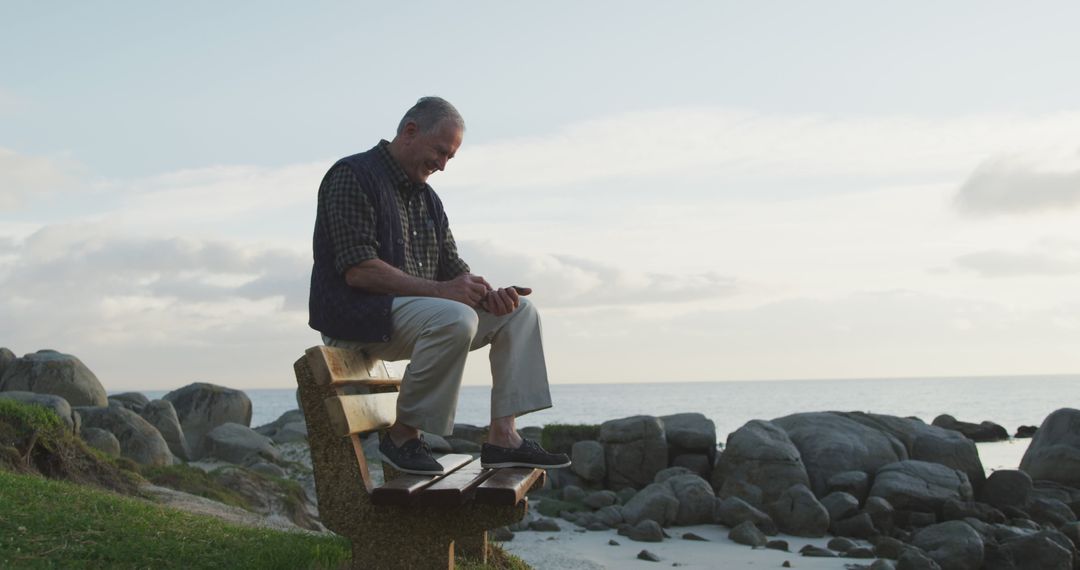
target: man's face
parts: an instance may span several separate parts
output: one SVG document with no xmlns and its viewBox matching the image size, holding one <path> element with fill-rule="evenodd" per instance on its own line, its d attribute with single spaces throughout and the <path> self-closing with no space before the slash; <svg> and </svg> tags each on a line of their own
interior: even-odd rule
<svg viewBox="0 0 1080 570">
<path fill-rule="evenodd" d="M 444 170 L 449 159 L 453 158 L 463 139 L 463 129 L 451 121 L 442 121 L 431 133 L 422 133 L 417 129 L 415 124 L 408 123 L 403 134 L 406 144 L 401 166 L 411 181 L 423 184 L 432 173 Z"/>
</svg>

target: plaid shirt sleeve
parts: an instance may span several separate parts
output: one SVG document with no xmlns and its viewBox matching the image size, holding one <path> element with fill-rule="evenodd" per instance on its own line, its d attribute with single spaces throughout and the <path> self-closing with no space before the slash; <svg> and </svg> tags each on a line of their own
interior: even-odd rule
<svg viewBox="0 0 1080 570">
<path fill-rule="evenodd" d="M 368 260 L 377 258 L 378 244 L 376 237 L 376 225 L 375 212 L 353 171 L 345 165 L 338 165 L 328 173 L 320 191 L 321 207 L 326 218 L 331 243 L 333 247 L 335 268 L 342 275 L 351 267 Z"/>
<path fill-rule="evenodd" d="M 470 272 L 470 268 L 468 264 L 459 257 L 455 240 L 450 230 L 448 220 L 444 213 L 443 217 L 441 221 L 445 235 L 439 257 L 439 266 L 437 274 L 437 280 L 443 281 L 452 279 L 464 273 Z"/>
</svg>

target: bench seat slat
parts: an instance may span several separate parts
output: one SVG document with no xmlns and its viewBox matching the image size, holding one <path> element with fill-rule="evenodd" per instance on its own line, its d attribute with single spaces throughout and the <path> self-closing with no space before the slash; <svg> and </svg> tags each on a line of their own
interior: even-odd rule
<svg viewBox="0 0 1080 570">
<path fill-rule="evenodd" d="M 372 490 L 370 494 L 372 503 L 376 505 L 406 505 L 413 501 L 419 492 L 441 478 L 459 469 L 473 461 L 472 456 L 465 454 L 446 454 L 435 459 L 443 466 L 445 475 L 439 476 L 433 476 L 409 474 L 403 474 Z"/>
<path fill-rule="evenodd" d="M 474 461 L 460 469 L 441 478 L 425 488 L 418 495 L 418 501 L 419 505 L 444 506 L 458 506 L 464 504 L 472 498 L 477 488 L 485 479 L 491 475 L 492 471 L 483 469 L 479 461 Z"/>
<path fill-rule="evenodd" d="M 531 468 L 506 468 L 497 470 L 478 487 L 476 492 L 475 501 L 479 503 L 495 505 L 514 505 L 521 501 L 529 490 L 535 485 L 542 485 L 545 475 L 544 470 Z"/>
<path fill-rule="evenodd" d="M 325 405 L 330 422 L 339 435 L 344 436 L 372 431 L 386 428 L 393 424 L 396 418 L 396 403 L 398 394 L 394 392 L 383 393 L 339 396 L 333 396 L 325 400 Z"/>
<path fill-rule="evenodd" d="M 306 351 L 314 378 L 318 384 L 330 384 L 335 386 L 349 384 L 366 384 L 371 385 L 400 384 L 400 378 L 394 378 L 389 372 L 383 361 L 370 358 L 360 351 L 324 346 L 315 346 Z"/>
</svg>

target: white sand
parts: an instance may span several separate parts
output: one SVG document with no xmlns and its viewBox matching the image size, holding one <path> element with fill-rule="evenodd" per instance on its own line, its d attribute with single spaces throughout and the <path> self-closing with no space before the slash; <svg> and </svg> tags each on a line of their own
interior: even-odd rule
<svg viewBox="0 0 1080 570">
<path fill-rule="evenodd" d="M 636 542 L 613 531 L 590 531 L 582 533 L 574 524 L 561 520 L 557 520 L 563 530 L 559 532 L 518 532 L 513 540 L 502 544 L 506 550 L 520 557 L 538 570 L 589 570 L 654 569 L 674 566 L 690 569 L 753 569 L 780 568 L 783 561 L 790 561 L 791 567 L 813 570 L 841 570 L 852 564 L 868 564 L 871 560 L 815 558 L 803 557 L 797 551 L 808 543 L 825 548 L 829 538 L 807 539 L 783 535 L 772 537 L 788 541 L 791 553 L 764 549 L 752 549 L 727 539 L 729 529 L 719 525 L 702 525 L 664 529 L 672 538 L 659 543 Z M 987 474 L 1000 469 L 1016 469 L 1031 439 L 976 444 Z M 637 560 L 637 555 L 644 548 L 660 557 L 660 563 Z M 689 541 L 679 538 L 689 531 L 710 540 L 706 542 Z M 619 546 L 608 545 L 611 538 L 619 542 Z"/>
</svg>

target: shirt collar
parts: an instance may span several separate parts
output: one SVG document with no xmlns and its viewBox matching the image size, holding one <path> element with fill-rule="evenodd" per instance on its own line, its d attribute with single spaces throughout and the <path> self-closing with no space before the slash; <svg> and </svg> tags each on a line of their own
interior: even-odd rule
<svg viewBox="0 0 1080 570">
<path fill-rule="evenodd" d="M 378 153 L 383 159 L 388 167 L 394 180 L 395 186 L 405 191 L 414 192 L 424 189 L 427 185 L 426 183 L 415 183 L 410 180 L 399 164 L 389 151 L 389 141 L 383 139 L 377 144 Z"/>
</svg>

